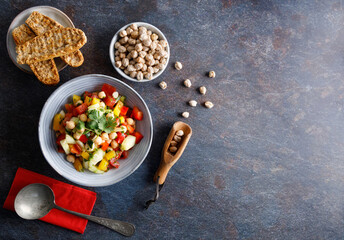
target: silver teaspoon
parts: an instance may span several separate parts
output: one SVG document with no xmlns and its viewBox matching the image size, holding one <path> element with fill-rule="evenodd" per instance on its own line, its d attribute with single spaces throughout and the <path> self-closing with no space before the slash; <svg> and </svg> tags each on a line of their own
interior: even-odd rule
<svg viewBox="0 0 344 240">
<path fill-rule="evenodd" d="M 48 214 L 53 208 L 81 217 L 99 224 L 109 228 L 125 236 L 132 236 L 135 231 L 135 227 L 133 224 L 116 220 L 109 219 L 98 217 L 88 215 L 72 211 L 61 207 L 55 204 L 55 198 L 53 190 L 49 186 L 42 184 L 35 183 L 27 186 L 20 190 L 15 199 L 14 206 L 16 212 L 22 219 L 32 220 L 41 218 Z"/>
</svg>

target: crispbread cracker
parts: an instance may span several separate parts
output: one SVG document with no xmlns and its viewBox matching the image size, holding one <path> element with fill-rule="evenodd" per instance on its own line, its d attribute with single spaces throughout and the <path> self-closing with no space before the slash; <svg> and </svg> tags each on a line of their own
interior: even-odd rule
<svg viewBox="0 0 344 240">
<path fill-rule="evenodd" d="M 25 42 L 30 40 L 34 38 L 36 35 L 35 33 L 31 31 L 31 30 L 27 25 L 23 24 L 13 30 L 12 33 L 13 38 L 17 46 L 18 45 L 25 43 Z"/>
<path fill-rule="evenodd" d="M 47 85 L 54 85 L 58 83 L 60 81 L 58 71 L 54 59 L 49 59 L 51 60 L 48 60 L 36 63 L 33 63 L 29 65 L 31 69 L 35 75 L 38 79 L 38 80 Z M 29 27 L 24 24 L 16 28 L 12 31 L 12 35 L 16 44 L 19 45 L 24 43 L 32 39 L 36 36 L 35 33 L 33 33 Z"/>
<path fill-rule="evenodd" d="M 31 29 L 37 34 L 35 35 L 40 35 L 48 31 L 52 30 L 56 28 L 63 28 L 63 26 L 54 20 L 38 12 L 34 11 L 29 17 L 26 21 L 26 22 Z M 61 57 L 62 60 L 69 65 L 73 67 L 78 67 L 83 64 L 84 58 L 82 54 L 79 50 L 75 52 L 74 53 L 62 56 Z"/>
<path fill-rule="evenodd" d="M 62 28 L 60 29 L 55 29 L 38 36 L 33 39 L 28 41 L 21 45 L 17 46 L 16 50 L 18 55 L 17 58 L 17 62 L 20 64 L 28 64 L 32 63 L 46 60 L 72 53 L 81 48 L 87 41 L 86 35 L 82 30 L 74 28 Z"/>
</svg>

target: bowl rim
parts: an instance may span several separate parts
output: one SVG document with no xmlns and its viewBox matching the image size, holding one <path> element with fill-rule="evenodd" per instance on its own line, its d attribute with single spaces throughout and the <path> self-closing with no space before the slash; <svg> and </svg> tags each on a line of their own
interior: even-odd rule
<svg viewBox="0 0 344 240">
<path fill-rule="evenodd" d="M 59 87 L 49 96 L 44 105 L 41 112 L 39 120 L 38 129 L 38 135 L 40 147 L 42 152 L 45 159 L 54 170 L 61 176 L 72 182 L 83 186 L 90 187 L 103 187 L 112 185 L 117 183 L 123 180 L 128 177 L 139 168 L 147 156 L 150 151 L 153 140 L 153 123 L 150 111 L 146 103 L 139 93 L 127 84 L 120 80 L 110 76 L 101 74 L 86 74 L 72 79 L 63 84 Z M 48 109 L 48 105 L 57 94 L 59 89 L 66 85 L 70 84 L 77 81 L 83 80 L 88 77 L 102 77 L 123 85 L 128 88 L 136 94 L 142 102 L 146 109 L 147 109 L 150 126 L 150 136 L 149 140 L 148 147 L 141 161 L 129 172 L 125 175 L 114 182 L 105 184 L 85 184 L 84 182 L 78 181 L 69 177 L 64 174 L 58 169 L 53 166 L 52 165 L 49 160 L 49 156 L 47 152 L 43 150 L 43 143 L 41 137 L 41 133 L 44 125 L 42 121 L 43 121 L 43 113 Z"/>
<path fill-rule="evenodd" d="M 169 43 L 166 37 L 160 29 L 153 25 L 145 22 L 132 22 L 128 24 L 119 29 L 114 35 L 110 43 L 109 51 L 110 59 L 112 65 L 119 74 L 126 79 L 135 82 L 149 82 L 154 80 L 157 78 L 164 72 L 168 65 L 170 57 L 170 50 Z M 141 26 L 139 25 L 144 25 L 148 26 L 156 31 L 157 34 L 163 38 L 162 40 L 165 40 L 167 43 L 167 47 L 168 55 L 166 63 L 163 69 L 161 70 L 156 74 L 155 74 L 151 80 L 146 79 L 140 80 L 138 80 L 127 75 L 119 68 L 118 69 L 115 65 L 114 46 L 119 37 L 118 38 L 119 34 L 122 30 L 124 30 L 134 23 L 138 25 L 139 28 Z"/>
<path fill-rule="evenodd" d="M 75 27 L 75 26 L 71 19 L 62 11 L 54 7 L 46 5 L 38 5 L 40 6 L 36 6 L 28 8 L 22 11 L 16 15 L 16 16 L 12 21 L 7 31 L 6 40 L 6 44 L 7 52 L 14 65 L 21 70 L 26 73 L 31 74 L 33 75 L 34 73 L 25 69 L 20 66 L 22 64 L 18 64 L 16 59 L 13 59 L 13 57 L 10 52 L 9 45 L 10 38 L 12 37 L 11 31 L 14 30 L 13 25 L 17 23 L 17 19 L 28 12 L 32 11 L 38 11 L 43 8 L 51 9 L 52 10 L 57 12 L 63 16 L 69 23 L 74 29 Z M 65 63 L 63 65 L 58 71 L 59 72 L 66 68 L 69 64 Z"/>
</svg>

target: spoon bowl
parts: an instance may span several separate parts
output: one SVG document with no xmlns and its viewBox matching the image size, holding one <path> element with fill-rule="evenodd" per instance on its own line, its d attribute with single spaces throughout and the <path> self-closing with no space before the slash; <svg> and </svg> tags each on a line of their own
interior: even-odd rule
<svg viewBox="0 0 344 240">
<path fill-rule="evenodd" d="M 125 236 L 132 236 L 135 231 L 135 227 L 133 224 L 116 220 L 103 218 L 84 214 L 65 209 L 55 204 L 55 196 L 53 190 L 48 186 L 44 184 L 35 183 L 27 186 L 20 190 L 15 199 L 14 206 L 16 213 L 21 217 L 28 220 L 32 220 L 41 218 L 48 214 L 53 208 L 63 211 L 94 222 L 109 228 Z"/>
</svg>

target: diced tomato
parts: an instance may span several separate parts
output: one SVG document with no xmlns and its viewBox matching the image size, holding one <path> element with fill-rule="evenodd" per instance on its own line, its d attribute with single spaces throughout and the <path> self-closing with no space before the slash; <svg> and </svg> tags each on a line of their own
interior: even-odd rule
<svg viewBox="0 0 344 240">
<path fill-rule="evenodd" d="M 56 143 L 59 145 L 57 146 L 61 146 L 60 141 L 64 139 L 65 139 L 66 134 L 60 134 L 57 138 Z"/>
<path fill-rule="evenodd" d="M 126 116 L 127 113 L 129 109 L 129 107 L 123 106 L 121 109 L 120 115 L 125 116 Z"/>
<path fill-rule="evenodd" d="M 73 116 L 73 114 L 71 113 L 66 113 L 65 116 L 64 120 L 62 122 L 63 126 L 66 126 L 66 122 L 70 120 Z"/>
<path fill-rule="evenodd" d="M 116 126 L 119 126 L 120 124 L 120 119 L 118 118 L 116 118 Z"/>
<path fill-rule="evenodd" d="M 110 163 L 112 167 L 117 168 L 121 165 L 116 161 L 118 160 L 114 158 L 110 160 Z"/>
<path fill-rule="evenodd" d="M 104 151 L 106 151 L 109 145 L 109 144 L 106 140 L 102 145 L 101 149 Z"/>
<path fill-rule="evenodd" d="M 103 101 L 104 101 L 104 102 L 108 107 L 113 108 L 116 102 L 116 101 L 113 97 L 109 96 L 108 96 L 106 97 L 105 97 Z"/>
<path fill-rule="evenodd" d="M 121 156 L 120 159 L 126 159 L 128 156 L 128 151 L 123 151 Z"/>
<path fill-rule="evenodd" d="M 117 132 L 117 138 L 114 140 L 118 143 L 121 144 L 124 140 L 127 135 L 123 133 L 119 132 Z"/>
<path fill-rule="evenodd" d="M 82 142 L 85 143 L 89 140 L 88 139 L 85 135 L 81 135 L 82 136 L 78 139 Z"/>
<path fill-rule="evenodd" d="M 72 144 L 74 145 L 70 145 L 70 149 L 71 153 L 77 154 L 81 154 L 82 150 L 80 146 L 77 144 Z"/>
<path fill-rule="evenodd" d="M 80 105 L 73 110 L 73 115 L 77 114 L 75 115 L 77 116 L 84 113 L 84 111 L 85 113 L 88 107 L 86 103 L 84 103 Z"/>
<path fill-rule="evenodd" d="M 58 152 L 63 153 L 64 153 L 64 151 L 62 147 L 62 146 L 59 145 L 58 148 Z"/>
<path fill-rule="evenodd" d="M 139 121 L 143 119 L 143 112 L 139 110 L 135 105 L 132 111 L 131 116 L 132 118 L 133 116 L 136 120 L 140 120 Z"/>
<path fill-rule="evenodd" d="M 84 95 L 84 99 L 86 96 L 91 97 L 92 95 L 92 93 L 90 93 L 87 91 L 85 91 Z"/>
<path fill-rule="evenodd" d="M 130 125 L 126 125 L 127 128 L 129 133 L 132 134 L 133 134 L 135 130 L 134 127 L 133 127 Z"/>
<path fill-rule="evenodd" d="M 133 134 L 136 138 L 136 144 L 138 144 L 141 140 L 143 137 L 143 136 L 140 132 L 136 132 Z"/>
<path fill-rule="evenodd" d="M 75 107 L 71 104 L 65 104 L 66 111 L 69 113 L 72 113 L 74 108 Z"/>
<path fill-rule="evenodd" d="M 112 96 L 113 92 L 117 91 L 116 90 L 116 88 L 110 85 L 105 83 L 105 85 L 104 83 L 101 90 L 105 92 L 107 96 Z"/>
</svg>

